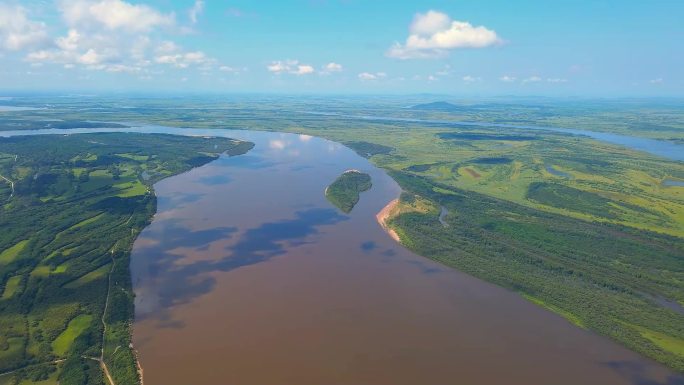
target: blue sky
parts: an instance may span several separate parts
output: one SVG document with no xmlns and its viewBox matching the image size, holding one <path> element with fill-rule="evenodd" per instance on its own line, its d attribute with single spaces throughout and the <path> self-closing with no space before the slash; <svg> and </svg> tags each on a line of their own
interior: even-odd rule
<svg viewBox="0 0 684 385">
<path fill-rule="evenodd" d="M 541 1 L 515 1 L 287 0 L 275 1 L 160 0 L 0 0 L 0 90 L 73 90 L 175 92 L 402 93 L 438 93 L 473 95 L 684 96 L 684 1 L 587 1 L 579 0 Z"/>
</svg>

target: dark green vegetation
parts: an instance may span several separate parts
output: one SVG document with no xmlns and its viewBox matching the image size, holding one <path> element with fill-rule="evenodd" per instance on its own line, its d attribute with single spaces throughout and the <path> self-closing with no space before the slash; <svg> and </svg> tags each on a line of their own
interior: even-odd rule
<svg viewBox="0 0 684 385">
<path fill-rule="evenodd" d="M 358 202 L 360 197 L 360 193 L 368 190 L 372 187 L 371 178 L 368 174 L 360 172 L 356 170 L 348 170 L 338 177 L 325 191 L 326 198 L 334 205 L 344 212 L 349 213 Z"/>
<path fill-rule="evenodd" d="M 675 298 L 681 301 L 684 293 L 684 244 L 680 238 L 614 225 L 592 223 L 542 211 L 430 181 L 425 178 L 405 173 L 394 172 L 393 176 L 406 192 L 402 196 L 402 202 L 409 203 L 419 197 L 434 203 L 434 209 L 427 213 L 409 212 L 397 216 L 391 223 L 405 245 L 420 254 L 473 275 L 519 292 L 532 301 L 562 315 L 578 326 L 592 329 L 618 340 L 634 350 L 655 358 L 680 371 L 684 370 L 684 326 L 682 314 L 655 303 L 652 298 Z M 440 204 L 449 210 L 446 220 L 449 226 L 443 226 L 438 219 Z"/>
<path fill-rule="evenodd" d="M 345 144 L 352 149 L 358 154 L 366 158 L 370 158 L 374 155 L 386 155 L 390 153 L 393 149 L 392 147 L 366 142 L 353 141 L 351 142 L 345 142 Z"/>
<path fill-rule="evenodd" d="M 658 213 L 647 208 L 623 202 L 616 201 L 606 198 L 601 195 L 556 183 L 540 182 L 534 182 L 529 185 L 527 195 L 527 199 L 540 203 L 547 206 L 553 207 L 585 213 L 590 215 L 599 216 L 610 219 L 615 219 L 619 218 L 622 211 L 630 211 L 639 212 L 645 215 L 657 216 Z"/>
<path fill-rule="evenodd" d="M 130 326 L 133 315 L 133 298 L 129 268 L 129 253 L 136 236 L 149 222 L 156 209 L 156 200 L 152 190 L 152 183 L 216 159 L 221 153 L 238 154 L 248 151 L 252 144 L 228 139 L 114 133 L 101 134 L 19 137 L 0 140 L 0 174 L 15 183 L 15 194 L 10 198 L 4 196 L 0 212 L 0 305 L 0 373 L 17 370 L 0 378 L 1 384 L 15 384 L 46 379 L 66 385 L 79 384 L 101 384 L 105 383 L 99 360 L 104 362 L 117 385 L 138 383 L 134 352 L 130 347 Z"/>
</svg>

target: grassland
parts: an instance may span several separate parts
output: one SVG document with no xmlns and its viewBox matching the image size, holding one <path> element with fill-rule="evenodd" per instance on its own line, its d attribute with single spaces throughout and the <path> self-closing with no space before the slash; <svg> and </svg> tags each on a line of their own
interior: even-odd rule
<svg viewBox="0 0 684 385">
<path fill-rule="evenodd" d="M 19 254 L 24 248 L 28 242 L 28 240 L 23 240 L 10 247 L 6 249 L 0 253 L 0 265 L 5 265 L 9 264 L 15 260 Z"/>
<path fill-rule="evenodd" d="M 250 150 L 252 144 L 220 138 L 183 137 L 115 133 L 66 136 L 19 137 L 0 139 L 0 173 L 15 181 L 15 195 L 0 206 L 0 251 L 0 374 L 0 384 L 106 384 L 99 361 L 106 364 L 117 385 L 138 383 L 134 354 L 130 346 L 130 325 L 133 315 L 133 296 L 128 266 L 130 249 L 136 236 L 149 222 L 157 207 L 152 184 L 161 179 L 209 162 L 224 152 L 234 155 Z"/>
<path fill-rule="evenodd" d="M 341 175 L 331 184 L 326 188 L 325 193 L 327 199 L 335 206 L 345 213 L 351 212 L 354 207 L 358 202 L 360 198 L 360 193 L 369 190 L 372 185 L 371 178 L 368 174 L 355 170 L 348 170 Z"/>
</svg>

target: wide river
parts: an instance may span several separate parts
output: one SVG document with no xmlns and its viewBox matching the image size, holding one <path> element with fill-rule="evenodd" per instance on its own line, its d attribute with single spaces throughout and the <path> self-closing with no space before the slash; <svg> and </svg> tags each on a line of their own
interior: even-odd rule
<svg viewBox="0 0 684 385">
<path fill-rule="evenodd" d="M 244 131 L 178 129 L 149 126 L 125 131 L 224 136 L 253 141 L 257 146 L 246 155 L 221 158 L 206 165 L 155 184 L 159 211 L 134 244 L 131 266 L 136 297 L 134 340 L 144 371 L 145 385 L 435 385 L 472 384 L 541 385 L 682 384 L 684 378 L 608 339 L 576 327 L 560 317 L 531 304 L 518 295 L 413 254 L 392 240 L 377 223 L 374 215 L 401 192 L 397 184 L 382 171 L 344 146 L 323 139 L 302 135 Z M 370 174 L 374 183 L 349 215 L 343 214 L 325 200 L 324 189 L 342 172 L 353 167 Z M 72 132 L 115 131 L 110 130 L 68 130 Z"/>
</svg>

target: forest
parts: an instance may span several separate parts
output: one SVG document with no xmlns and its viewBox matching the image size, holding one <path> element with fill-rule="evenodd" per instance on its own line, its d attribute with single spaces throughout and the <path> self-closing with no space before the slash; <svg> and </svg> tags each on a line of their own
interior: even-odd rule
<svg viewBox="0 0 684 385">
<path fill-rule="evenodd" d="M 129 255 L 134 240 L 151 219 L 156 210 L 154 182 L 215 160 L 222 154 L 237 155 L 250 151 L 251 143 L 222 138 L 193 137 L 147 134 L 106 133 L 102 134 L 27 136 L 0 139 L 0 175 L 12 182 L 13 189 L 4 189 L 0 213 L 0 315 L 0 384 L 20 384 L 26 381 L 53 384 L 73 385 L 106 383 L 105 370 L 117 384 L 138 384 L 135 353 L 131 346 L 130 329 L 133 316 L 133 296 L 129 267 Z"/>
<path fill-rule="evenodd" d="M 354 207 L 358 202 L 360 198 L 360 193 L 369 190 L 372 186 L 371 178 L 368 174 L 355 170 L 348 170 L 342 174 L 330 185 L 326 188 L 325 193 L 327 199 L 335 206 L 345 213 L 351 212 Z"/>
<path fill-rule="evenodd" d="M 415 252 L 470 274 L 518 292 L 531 301 L 561 315 L 579 327 L 591 329 L 615 339 L 634 350 L 663 362 L 680 371 L 684 370 L 684 308 L 676 302 L 681 301 L 684 290 L 682 264 L 684 245 L 679 238 L 618 225 L 594 223 L 542 211 L 431 181 L 426 178 L 404 172 L 393 172 L 393 176 L 405 191 L 401 197 L 401 204 L 411 204 L 417 197 L 432 202 L 432 210 L 421 212 L 408 210 L 392 219 L 390 224 L 405 245 Z M 439 206 L 449 209 L 445 227 L 439 220 Z M 667 298 L 677 300 L 666 304 Z"/>
</svg>

